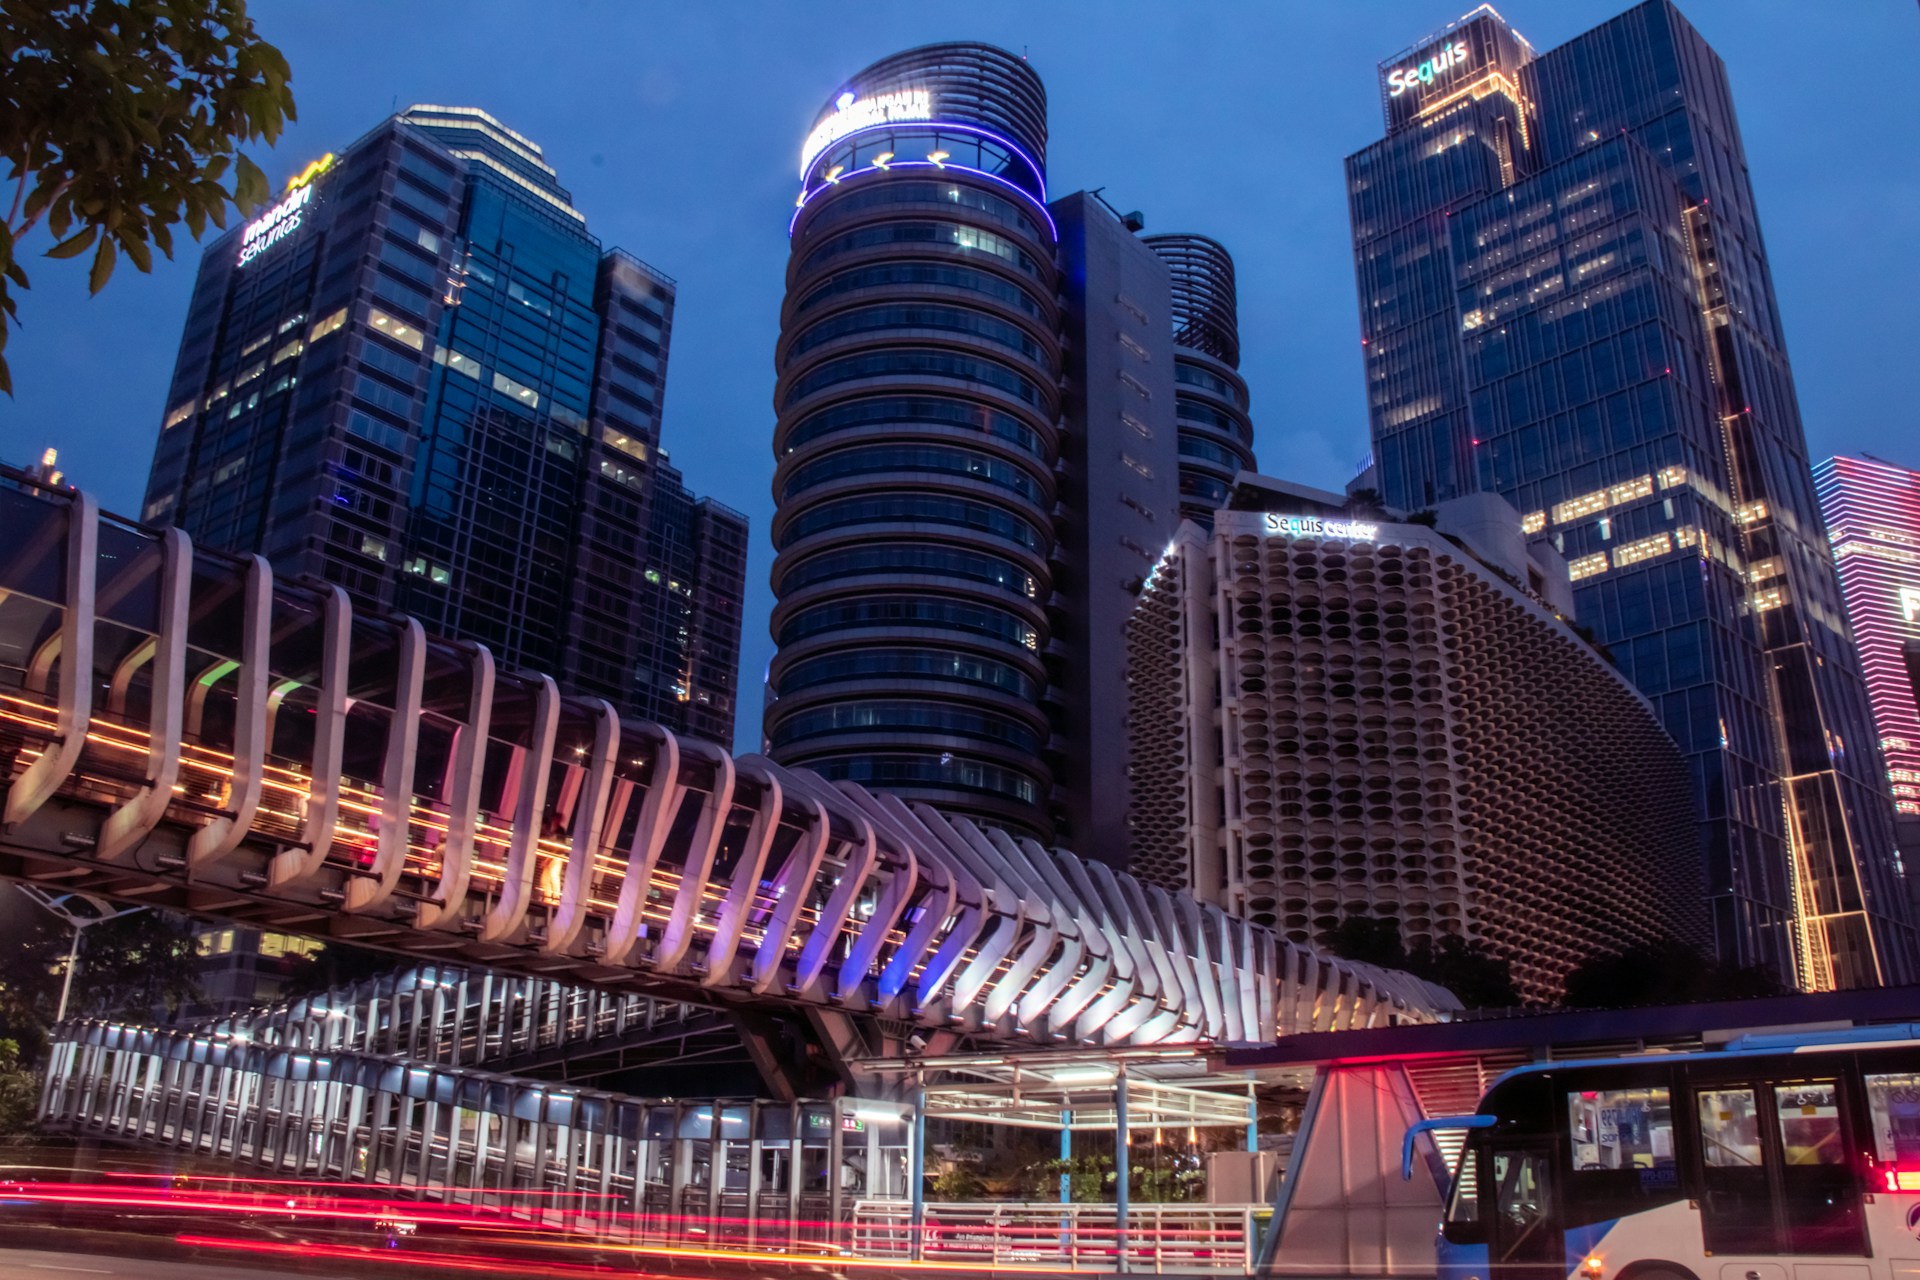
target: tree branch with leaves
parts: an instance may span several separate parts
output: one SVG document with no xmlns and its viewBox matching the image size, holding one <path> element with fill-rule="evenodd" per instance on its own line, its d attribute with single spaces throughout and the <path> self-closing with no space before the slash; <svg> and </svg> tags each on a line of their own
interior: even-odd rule
<svg viewBox="0 0 1920 1280">
<path fill-rule="evenodd" d="M 209 224 L 224 229 L 229 206 L 247 213 L 268 200 L 267 179 L 239 148 L 256 140 L 271 145 L 295 114 L 290 71 L 280 51 L 257 38 L 243 0 L 0 0 L 0 157 L 10 166 L 0 186 L 7 213 L 0 230 L 0 390 L 13 391 L 4 351 L 9 329 L 18 319 L 16 294 L 30 285 L 16 254 L 21 240 L 43 224 L 55 241 L 47 256 L 72 259 L 91 250 L 90 291 L 103 289 L 122 253 L 143 273 L 151 270 L 153 248 L 172 258 L 176 226 L 199 240 Z"/>
</svg>

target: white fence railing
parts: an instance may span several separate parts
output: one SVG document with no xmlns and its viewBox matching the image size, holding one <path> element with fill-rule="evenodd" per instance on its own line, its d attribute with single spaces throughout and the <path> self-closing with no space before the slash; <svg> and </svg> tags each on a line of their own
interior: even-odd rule
<svg viewBox="0 0 1920 1280">
<path fill-rule="evenodd" d="M 1271 1211 L 1268 1205 L 1143 1204 L 1130 1205 L 1123 1246 L 1113 1204 L 979 1203 L 931 1203 L 924 1206 L 919 1255 L 925 1262 L 999 1266 L 1036 1266 L 1091 1272 L 1251 1275 L 1258 1237 Z M 913 1258 L 915 1229 L 907 1202 L 862 1200 L 855 1204 L 850 1229 L 849 1251 L 860 1258 Z"/>
</svg>

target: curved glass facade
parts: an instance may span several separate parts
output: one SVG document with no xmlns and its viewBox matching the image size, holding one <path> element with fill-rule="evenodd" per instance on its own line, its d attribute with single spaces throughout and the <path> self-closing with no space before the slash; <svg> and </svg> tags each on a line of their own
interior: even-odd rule
<svg viewBox="0 0 1920 1280">
<path fill-rule="evenodd" d="M 1168 265 L 1172 278 L 1176 397 L 1181 515 L 1211 529 L 1215 512 L 1225 504 L 1236 472 L 1257 469 L 1246 385 L 1237 372 L 1241 347 L 1237 327 L 1237 290 L 1233 260 L 1224 247 L 1207 237 L 1194 235 L 1158 235 L 1142 239 Z"/>
<path fill-rule="evenodd" d="M 1045 92 L 1022 59 L 989 46 L 950 43 L 910 51 L 876 63 L 841 87 L 816 119 L 803 156 L 803 190 L 794 222 L 776 393 L 775 641 L 766 729 L 773 758 L 1046 840 L 1052 778 L 1042 756 L 1051 730 L 1039 697 L 1045 686 L 1061 363 L 1054 226 L 1044 203 Z"/>
</svg>

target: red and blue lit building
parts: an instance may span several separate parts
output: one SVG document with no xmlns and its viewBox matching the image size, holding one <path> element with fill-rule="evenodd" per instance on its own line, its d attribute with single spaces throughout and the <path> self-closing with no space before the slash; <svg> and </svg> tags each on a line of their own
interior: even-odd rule
<svg viewBox="0 0 1920 1280">
<path fill-rule="evenodd" d="M 1815 484 L 1836 561 L 1847 613 L 1859 652 L 1900 823 L 1903 850 L 1920 849 L 1920 697 L 1904 651 L 1920 639 L 1920 471 L 1866 457 L 1832 457 L 1814 467 Z"/>
</svg>

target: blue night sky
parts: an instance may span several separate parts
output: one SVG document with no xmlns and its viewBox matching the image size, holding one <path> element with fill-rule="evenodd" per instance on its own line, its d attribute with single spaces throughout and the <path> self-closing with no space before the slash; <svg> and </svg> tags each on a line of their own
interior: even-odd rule
<svg viewBox="0 0 1920 1280">
<path fill-rule="evenodd" d="M 1341 159 L 1382 134 L 1375 65 L 1472 6 L 1465 0 L 1344 0 L 1340 3 L 911 3 L 906 0 L 681 3 L 255 0 L 255 22 L 292 62 L 301 118 L 272 153 L 256 156 L 275 185 L 311 158 L 342 148 L 395 108 L 415 102 L 478 105 L 540 143 L 599 239 L 645 258 L 681 284 L 665 405 L 664 441 L 692 487 L 749 513 L 753 522 L 738 745 L 758 747 L 759 684 L 766 662 L 773 366 L 799 143 L 813 115 L 840 81 L 879 56 L 928 41 L 975 38 L 1027 53 L 1050 91 L 1052 193 L 1103 186 L 1115 207 L 1144 210 L 1149 231 L 1199 231 L 1223 241 L 1238 259 L 1241 329 L 1262 471 L 1339 487 L 1368 448 Z M 1681 6 L 1729 65 L 1814 457 L 1861 450 L 1920 465 L 1920 270 L 1920 103 L 1911 69 L 1920 65 L 1920 16 L 1911 0 L 1688 0 Z M 198 256 L 191 246 L 144 278 L 124 262 L 101 297 L 86 299 L 84 265 L 27 260 L 34 285 L 8 349 L 17 396 L 0 404 L 0 457 L 23 462 L 53 443 L 71 479 L 123 514 L 137 511 Z M 1624 0 L 1510 0 L 1501 11 L 1540 50 L 1612 17 Z"/>
</svg>

